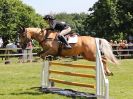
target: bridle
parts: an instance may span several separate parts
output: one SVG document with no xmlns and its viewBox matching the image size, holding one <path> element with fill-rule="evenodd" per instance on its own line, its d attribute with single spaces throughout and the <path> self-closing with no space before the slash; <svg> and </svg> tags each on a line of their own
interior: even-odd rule
<svg viewBox="0 0 133 99">
<path fill-rule="evenodd" d="M 23 31 L 21 33 L 21 37 L 22 36 L 26 37 L 26 41 L 25 39 L 22 45 L 22 48 L 26 48 L 27 44 L 31 41 L 33 41 L 31 39 L 27 37 L 27 35 L 27 33 L 25 33 L 26 35 L 24 35 L 22 34 L 23 32 L 24 34 L 25 30 L 24 28 Z"/>
<path fill-rule="evenodd" d="M 31 39 L 27 38 L 23 43 L 23 44 L 22 48 L 26 48 L 27 44 L 32 41 Z"/>
<path fill-rule="evenodd" d="M 46 33 L 43 40 L 38 43 L 41 45 L 43 44 L 41 43 L 45 43 L 47 41 L 58 40 L 56 38 L 58 37 L 52 38 L 50 38 L 48 37 L 50 33 L 48 31 L 50 30 L 46 30 Z M 42 32 L 44 32 L 44 30 L 39 31 Z"/>
</svg>

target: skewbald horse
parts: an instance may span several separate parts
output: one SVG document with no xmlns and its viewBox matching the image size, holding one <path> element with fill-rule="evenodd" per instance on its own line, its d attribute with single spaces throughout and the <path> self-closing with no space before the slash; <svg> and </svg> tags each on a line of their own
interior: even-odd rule
<svg viewBox="0 0 133 99">
<path fill-rule="evenodd" d="M 59 53 L 59 49 L 60 45 L 57 39 L 57 35 L 58 33 L 54 31 L 48 30 L 43 30 L 39 28 L 23 28 L 20 33 L 20 43 L 22 47 L 22 48 L 26 48 L 27 43 L 32 39 L 34 39 L 39 42 L 39 43 L 43 49 L 43 51 L 41 52 L 39 52 L 39 54 L 41 58 L 45 58 L 45 56 L 49 55 L 58 56 L 56 55 L 63 56 L 69 56 L 82 55 L 84 59 L 88 60 L 89 61 L 95 61 L 96 59 L 96 49 L 95 38 L 90 36 L 78 36 L 78 42 L 74 44 L 70 44 L 72 47 L 72 49 L 62 49 Z M 113 63 L 117 64 L 118 62 L 118 61 L 112 52 L 112 48 L 107 40 L 100 38 L 99 41 L 100 46 L 99 44 L 101 50 L 104 54 L 104 56 L 102 56 L 102 61 L 104 66 L 105 74 L 109 76 L 110 75 L 114 75 L 110 71 L 107 65 L 107 62 L 108 60 Z"/>
</svg>

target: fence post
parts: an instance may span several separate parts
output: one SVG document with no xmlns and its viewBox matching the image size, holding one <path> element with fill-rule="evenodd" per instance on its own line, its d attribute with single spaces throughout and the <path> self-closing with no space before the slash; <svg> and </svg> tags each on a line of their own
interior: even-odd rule
<svg viewBox="0 0 133 99">
<path fill-rule="evenodd" d="M 105 99 L 109 99 L 109 83 L 108 79 L 105 79 Z"/>
<path fill-rule="evenodd" d="M 28 62 L 32 62 L 33 56 L 32 52 L 32 48 L 28 48 L 27 51 L 27 60 Z"/>
<path fill-rule="evenodd" d="M 100 89 L 101 89 L 100 86 L 100 75 L 101 77 L 100 72 L 100 68 L 99 63 L 100 65 L 99 59 L 98 50 L 97 49 L 99 49 L 99 45 L 98 47 L 99 43 L 98 39 L 99 41 L 99 39 L 96 38 L 96 89 L 96 94 L 99 95 L 101 94 Z"/>
<path fill-rule="evenodd" d="M 96 95 L 100 96 L 104 96 L 104 99 L 109 99 L 109 82 L 107 78 L 105 77 L 103 63 L 102 62 L 100 50 L 99 44 L 99 40 L 100 39 L 96 38 Z"/>
<path fill-rule="evenodd" d="M 49 86 L 49 61 L 48 60 L 44 60 L 42 67 L 41 81 L 41 87 L 44 88 L 48 88 Z"/>
<path fill-rule="evenodd" d="M 27 62 L 27 50 L 25 48 L 23 51 L 23 62 Z"/>
</svg>

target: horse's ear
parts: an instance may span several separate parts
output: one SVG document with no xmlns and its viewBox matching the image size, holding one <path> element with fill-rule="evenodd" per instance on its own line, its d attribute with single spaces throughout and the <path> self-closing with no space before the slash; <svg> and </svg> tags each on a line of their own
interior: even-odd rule
<svg viewBox="0 0 133 99">
<path fill-rule="evenodd" d="M 44 32 L 46 30 L 43 28 L 41 28 L 41 32 Z"/>
<path fill-rule="evenodd" d="M 25 28 L 24 27 L 20 27 L 19 32 L 20 33 L 24 33 L 25 32 Z"/>
</svg>

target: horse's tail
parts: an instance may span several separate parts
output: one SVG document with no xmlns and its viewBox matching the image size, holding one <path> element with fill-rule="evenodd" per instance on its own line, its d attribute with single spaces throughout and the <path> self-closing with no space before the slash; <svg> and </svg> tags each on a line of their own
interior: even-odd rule
<svg viewBox="0 0 133 99">
<path fill-rule="evenodd" d="M 100 44 L 101 42 L 100 47 L 101 51 L 102 51 L 107 59 L 108 60 L 113 63 L 118 64 L 119 64 L 118 60 L 117 59 L 114 55 L 112 49 L 112 47 L 107 40 L 103 39 L 100 39 Z"/>
</svg>

